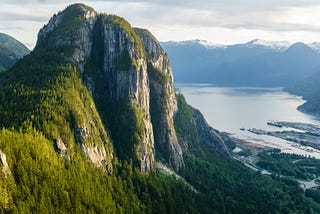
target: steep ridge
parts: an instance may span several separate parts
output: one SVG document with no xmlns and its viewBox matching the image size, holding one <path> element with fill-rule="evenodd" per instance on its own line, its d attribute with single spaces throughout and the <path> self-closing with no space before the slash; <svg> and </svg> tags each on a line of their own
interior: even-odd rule
<svg viewBox="0 0 320 214">
<path fill-rule="evenodd" d="M 8 69 L 14 65 L 17 61 L 30 52 L 27 47 L 25 47 L 22 43 L 11 37 L 5 34 L 1 33 L 0 34 L 0 72 Z"/>
<path fill-rule="evenodd" d="M 26 55 L 29 54 L 30 50 L 23 44 L 19 41 L 12 37 L 6 34 L 2 33 L 0 33 L 0 44 L 1 44 L 13 53 L 16 57 L 20 59 L 21 58 Z"/>
<path fill-rule="evenodd" d="M 177 113 L 174 118 L 174 123 L 180 144 L 184 152 L 184 153 L 198 156 L 204 158 L 203 154 L 207 152 L 203 150 L 203 145 L 209 148 L 216 153 L 221 155 L 227 159 L 231 156 L 226 146 L 222 135 L 219 135 L 218 131 L 209 126 L 200 111 L 188 105 L 185 99 L 182 94 L 177 94 L 177 101 L 179 109 Z"/>
<path fill-rule="evenodd" d="M 1 43 L 0 46 L 0 72 L 4 71 L 11 67 L 18 59 L 4 46 Z"/>
<path fill-rule="evenodd" d="M 225 144 L 223 137 L 219 135 L 219 132 L 211 127 L 209 125 L 206 121 L 204 117 L 199 110 L 190 107 L 192 111 L 192 115 L 195 123 L 196 129 L 198 133 L 200 141 L 204 143 L 211 148 L 216 152 L 221 154 L 225 156 L 226 157 L 231 157 L 231 156 Z"/>
</svg>

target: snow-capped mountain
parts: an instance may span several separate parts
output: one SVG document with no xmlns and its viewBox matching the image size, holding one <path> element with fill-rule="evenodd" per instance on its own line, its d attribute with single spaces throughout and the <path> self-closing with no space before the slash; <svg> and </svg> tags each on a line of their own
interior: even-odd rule
<svg viewBox="0 0 320 214">
<path fill-rule="evenodd" d="M 208 83 L 226 85 L 232 85 L 275 86 L 285 86 L 302 78 L 309 76 L 320 69 L 320 43 L 307 44 L 299 42 L 292 44 L 285 41 L 267 41 L 256 39 L 247 43 L 231 45 L 217 45 L 201 40 L 195 40 L 176 43 L 161 43 L 167 52 L 174 72 L 175 80 L 180 83 Z"/>
<path fill-rule="evenodd" d="M 291 45 L 291 43 L 287 41 L 268 41 L 259 39 L 255 39 L 245 44 L 247 47 L 252 48 L 261 47 L 274 50 L 280 52 L 282 52 L 288 49 Z"/>
<path fill-rule="evenodd" d="M 273 50 L 278 52 L 282 52 L 286 50 L 290 47 L 291 43 L 287 41 L 268 41 L 259 39 L 255 39 L 246 43 L 237 44 L 231 45 L 216 44 L 216 43 L 209 42 L 206 40 L 202 40 L 196 39 L 194 40 L 179 41 L 175 41 L 161 42 L 166 46 L 202 46 L 211 49 L 225 49 L 229 47 L 233 47 L 235 46 L 249 48 L 260 48 Z M 318 49 L 320 50 L 320 43 L 317 45 L 319 45 Z"/>
<path fill-rule="evenodd" d="M 309 47 L 318 52 L 320 52 L 320 42 L 315 42 L 307 44 Z"/>
<path fill-rule="evenodd" d="M 212 49 L 217 48 L 225 48 L 229 47 L 227 45 L 217 44 L 209 42 L 206 40 L 199 40 L 198 43 L 199 44 L 205 47 L 210 48 L 214 48 Z"/>
<path fill-rule="evenodd" d="M 197 39 L 193 40 L 177 41 L 172 41 L 162 42 L 160 43 L 166 46 L 202 46 L 208 48 L 225 48 L 229 46 L 225 45 L 224 45 L 212 43 L 207 41 L 208 40 L 202 40 Z"/>
</svg>

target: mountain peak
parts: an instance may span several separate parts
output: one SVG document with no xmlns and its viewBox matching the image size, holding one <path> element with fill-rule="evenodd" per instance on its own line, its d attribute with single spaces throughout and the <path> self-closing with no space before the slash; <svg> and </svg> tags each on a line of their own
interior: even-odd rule
<svg viewBox="0 0 320 214">
<path fill-rule="evenodd" d="M 76 3 L 69 5 L 65 10 L 65 11 L 69 9 L 81 9 L 83 11 L 88 11 L 95 12 L 95 10 L 93 8 L 82 3 Z"/>
<path fill-rule="evenodd" d="M 97 12 L 92 8 L 84 4 L 80 3 L 75 3 L 77 4 L 73 4 L 67 7 L 62 13 L 67 14 L 65 13 L 70 13 L 74 15 L 78 15 L 79 13 L 87 19 L 88 19 L 97 15 Z"/>
<path fill-rule="evenodd" d="M 165 43 L 178 46 L 181 45 L 197 45 L 201 43 L 202 42 L 206 42 L 206 40 L 194 39 L 192 40 L 186 40 L 180 41 L 176 41 L 170 40 L 172 41 L 163 42 Z"/>
<path fill-rule="evenodd" d="M 245 44 L 247 46 L 252 48 L 255 47 L 261 47 L 271 49 L 277 51 L 283 52 L 283 51 L 287 50 L 290 45 L 290 43 L 286 41 L 269 41 L 258 39 L 254 39 Z"/>
<path fill-rule="evenodd" d="M 311 52 L 314 51 L 311 47 L 306 44 L 301 42 L 299 42 L 292 44 L 287 50 L 287 52 L 296 52 L 307 51 Z"/>
<path fill-rule="evenodd" d="M 223 45 L 214 43 L 212 43 L 206 40 L 194 39 L 194 40 L 176 41 L 161 42 L 163 43 L 161 44 L 172 46 L 199 46 L 205 48 L 211 49 L 222 48 L 227 48 L 227 45 Z"/>
<path fill-rule="evenodd" d="M 177 169 L 184 165 L 182 151 L 173 125 L 173 118 L 177 110 L 172 72 L 166 54 L 154 36 L 148 30 L 133 28 L 124 18 L 114 15 L 98 14 L 92 9 L 82 4 L 75 4 L 70 6 L 50 19 L 49 23 L 39 32 L 39 38 L 35 51 L 56 53 L 63 63 L 70 63 L 78 69 L 83 82 L 94 98 L 96 103 L 107 105 L 109 109 L 99 106 L 98 111 L 104 115 L 101 121 L 111 121 L 112 126 L 107 123 L 109 134 L 112 138 L 115 152 L 121 160 L 133 159 L 135 165 L 139 165 L 142 172 L 147 172 L 155 168 L 155 150 L 161 151 L 157 155 L 163 154 L 162 158 L 171 166 Z M 81 133 L 89 127 L 81 125 L 76 131 Z M 153 127 L 157 127 L 157 135 L 154 136 Z M 84 144 L 80 135 L 80 143 Z M 150 97 L 154 98 L 151 105 Z M 119 119 L 113 116 L 119 114 Z"/>
<path fill-rule="evenodd" d="M 66 43 L 70 44 L 74 38 L 71 38 L 76 34 L 75 32 L 82 26 L 87 22 L 92 26 L 96 20 L 97 12 L 92 8 L 83 4 L 77 3 L 79 4 L 73 4 L 69 6 L 65 9 L 54 15 L 44 27 L 39 31 L 38 36 L 38 40 L 37 45 L 41 44 L 41 41 L 48 37 L 52 36 L 56 38 L 50 38 L 56 40 L 53 45 L 58 46 L 62 43 Z M 69 41 L 61 41 L 61 39 L 68 39 L 62 37 L 69 37 Z M 57 41 L 57 37 L 61 37 L 59 41 Z"/>
</svg>

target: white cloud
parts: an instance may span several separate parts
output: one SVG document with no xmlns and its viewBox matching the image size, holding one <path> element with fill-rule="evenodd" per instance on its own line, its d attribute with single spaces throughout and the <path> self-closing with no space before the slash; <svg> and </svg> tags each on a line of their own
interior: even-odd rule
<svg viewBox="0 0 320 214">
<path fill-rule="evenodd" d="M 181 40 L 195 38 L 206 39 L 212 42 L 219 43 L 230 43 L 241 42 L 257 38 L 273 40 L 308 41 L 308 42 L 320 40 L 320 21 L 320 1 L 316 0 L 262 0 L 258 1 L 246 0 L 187 0 L 183 1 L 179 0 L 165 0 L 161 1 L 149 0 L 132 1 L 128 0 L 121 1 L 111 0 L 106 1 L 100 0 L 87 0 L 83 2 L 88 4 L 100 12 L 105 12 L 119 15 L 124 17 L 134 26 L 142 27 L 150 29 L 160 40 Z M 36 40 L 36 36 L 39 28 L 45 24 L 53 14 L 63 9 L 73 1 L 53 0 L 25 0 L 22 4 L 20 0 L 0 0 L 5 2 L 1 4 L 0 13 L 0 32 L 8 33 L 26 43 L 35 44 Z"/>
</svg>

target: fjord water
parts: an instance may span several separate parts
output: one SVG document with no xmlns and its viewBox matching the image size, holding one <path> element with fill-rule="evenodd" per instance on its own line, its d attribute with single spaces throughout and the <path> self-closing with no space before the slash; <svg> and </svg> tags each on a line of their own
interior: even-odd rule
<svg viewBox="0 0 320 214">
<path fill-rule="evenodd" d="M 320 159 L 320 152 L 308 147 L 304 147 L 297 144 L 269 136 L 262 135 L 258 135 L 245 131 L 240 130 L 241 127 L 246 129 L 252 128 L 263 129 L 269 131 L 279 131 L 286 130 L 286 128 L 280 128 L 267 125 L 268 120 L 279 121 L 300 122 L 320 125 L 320 121 L 317 117 L 303 113 L 297 110 L 298 106 L 304 103 L 301 97 L 296 96 L 283 91 L 279 88 L 265 88 L 243 87 L 216 87 L 211 85 L 185 84 L 176 84 L 177 89 L 185 96 L 189 104 L 201 111 L 210 125 L 216 129 L 230 133 L 239 138 L 250 142 L 275 148 L 280 148 L 283 152 L 294 153 L 313 156 Z"/>
</svg>

